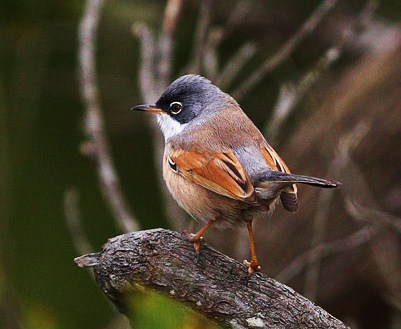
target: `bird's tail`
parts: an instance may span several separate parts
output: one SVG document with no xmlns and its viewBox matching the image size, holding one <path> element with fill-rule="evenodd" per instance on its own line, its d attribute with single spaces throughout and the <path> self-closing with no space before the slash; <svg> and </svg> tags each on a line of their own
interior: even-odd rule
<svg viewBox="0 0 401 329">
<path fill-rule="evenodd" d="M 298 209 L 297 189 L 295 184 L 305 184 L 325 188 L 334 188 L 341 184 L 333 180 L 329 180 L 308 176 L 298 175 L 272 170 L 268 170 L 260 173 L 254 179 L 256 189 L 262 199 L 271 199 L 279 195 L 282 203 L 285 209 L 291 212 L 296 212 Z"/>
<path fill-rule="evenodd" d="M 261 182 L 259 183 L 266 182 L 279 182 L 291 184 L 304 184 L 326 188 L 335 188 L 342 183 L 332 180 L 327 180 L 310 176 L 298 175 L 277 171 L 269 170 L 261 173 L 256 177 L 256 181 Z"/>
</svg>

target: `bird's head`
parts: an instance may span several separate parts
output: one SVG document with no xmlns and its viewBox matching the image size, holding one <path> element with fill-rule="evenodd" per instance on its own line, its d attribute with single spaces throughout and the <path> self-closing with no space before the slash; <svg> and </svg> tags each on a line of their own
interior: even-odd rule
<svg viewBox="0 0 401 329">
<path fill-rule="evenodd" d="M 135 106 L 131 109 L 135 110 L 146 111 L 159 114 L 158 121 L 166 140 L 178 134 L 186 127 L 190 124 L 200 123 L 210 118 L 217 112 L 225 107 L 227 101 L 232 101 L 232 98 L 210 82 L 209 80 L 199 75 L 189 74 L 181 77 L 174 81 L 162 94 L 155 104 L 146 104 Z"/>
</svg>

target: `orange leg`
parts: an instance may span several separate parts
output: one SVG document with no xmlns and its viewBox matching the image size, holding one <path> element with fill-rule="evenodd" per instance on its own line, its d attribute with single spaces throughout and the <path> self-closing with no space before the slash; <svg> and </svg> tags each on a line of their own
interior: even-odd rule
<svg viewBox="0 0 401 329">
<path fill-rule="evenodd" d="M 194 248 L 197 253 L 199 253 L 199 251 L 202 239 L 203 239 L 203 234 L 213 225 L 215 221 L 214 220 L 210 220 L 195 234 L 191 234 L 189 238 L 194 244 Z"/>
<path fill-rule="evenodd" d="M 248 274 L 251 275 L 255 272 L 259 271 L 262 269 L 261 268 L 258 264 L 256 253 L 256 251 L 254 237 L 252 226 L 253 220 L 251 220 L 247 222 L 247 227 L 251 253 L 251 262 L 245 261 L 244 260 L 244 264 L 248 267 Z"/>
</svg>

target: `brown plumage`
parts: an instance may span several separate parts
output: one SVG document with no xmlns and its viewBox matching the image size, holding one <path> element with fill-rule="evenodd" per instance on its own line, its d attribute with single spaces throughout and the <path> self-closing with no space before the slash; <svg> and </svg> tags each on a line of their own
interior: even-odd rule
<svg viewBox="0 0 401 329">
<path fill-rule="evenodd" d="M 200 240 L 205 231 L 212 225 L 225 226 L 243 222 L 247 225 L 251 247 L 252 261 L 248 264 L 249 273 L 259 270 L 253 239 L 252 223 L 255 218 L 265 217 L 271 214 L 277 201 L 280 200 L 286 210 L 293 212 L 298 210 L 297 188 L 295 182 L 323 187 L 337 187 L 337 182 L 306 176 L 293 175 L 286 164 L 266 141 L 263 136 L 233 98 L 219 89 L 204 78 L 194 75 L 186 75 L 173 82 L 154 105 L 141 105 L 133 108 L 159 113 L 158 120 L 165 137 L 165 149 L 163 163 L 163 175 L 170 193 L 182 208 L 194 218 L 207 223 L 198 233 L 191 236 L 196 250 L 199 250 Z"/>
</svg>

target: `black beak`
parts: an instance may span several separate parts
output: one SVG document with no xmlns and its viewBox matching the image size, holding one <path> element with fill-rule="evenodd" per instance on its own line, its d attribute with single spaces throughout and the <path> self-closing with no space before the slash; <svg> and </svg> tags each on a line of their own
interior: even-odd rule
<svg viewBox="0 0 401 329">
<path fill-rule="evenodd" d="M 143 105 L 138 105 L 131 108 L 131 110 L 142 111 L 150 112 L 155 113 L 162 113 L 163 111 L 162 109 L 158 108 L 157 108 L 155 104 L 141 104 Z"/>
</svg>

